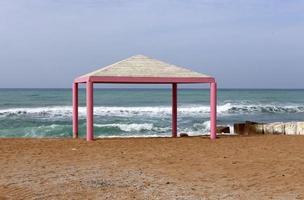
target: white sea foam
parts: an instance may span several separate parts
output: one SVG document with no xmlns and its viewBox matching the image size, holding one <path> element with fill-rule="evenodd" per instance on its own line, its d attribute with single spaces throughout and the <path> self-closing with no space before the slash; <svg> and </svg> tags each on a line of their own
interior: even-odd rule
<svg viewBox="0 0 304 200">
<path fill-rule="evenodd" d="M 138 124 L 134 123 L 130 124 L 122 124 L 116 123 L 114 124 L 94 124 L 95 127 L 116 127 L 123 131 L 127 132 L 134 131 L 151 130 L 153 129 L 153 124 L 148 123 Z"/>
<path fill-rule="evenodd" d="M 138 132 L 144 131 L 152 133 L 159 133 L 156 135 L 170 135 L 171 133 L 171 128 L 170 126 L 164 127 L 158 127 L 151 123 L 144 123 L 140 124 L 134 123 L 127 124 L 121 123 L 114 123 L 110 124 L 94 124 L 94 127 L 103 128 L 117 128 L 122 131 L 131 133 L 133 135 L 132 136 Z M 194 123 L 192 127 L 184 128 L 179 128 L 178 126 L 178 132 L 182 133 L 186 133 L 190 135 L 195 135 L 208 134 L 210 131 L 210 121 L 206 121 L 202 123 Z"/>
<path fill-rule="evenodd" d="M 164 127 L 160 127 L 155 125 L 151 123 L 132 123 L 128 124 L 124 123 L 111 123 L 107 124 L 94 124 L 94 127 L 99 128 L 111 128 L 109 129 L 118 128 L 111 131 L 118 132 L 111 135 L 103 135 L 103 132 L 104 131 L 96 131 L 96 136 L 101 138 L 106 137 L 171 137 L 171 129 L 170 125 Z M 0 130 L 0 137 L 11 137 L 10 133 L 15 132 L 20 132 L 19 137 L 32 137 L 36 138 L 51 137 L 64 137 L 71 136 L 72 126 L 70 125 L 51 124 L 49 125 L 43 125 L 39 126 L 29 127 L 22 128 L 21 133 L 19 128 L 14 129 L 10 129 L 10 131 Z M 200 135 L 209 135 L 210 129 L 210 121 L 206 121 L 202 123 L 196 123 L 189 127 L 185 128 L 178 127 L 178 133 L 186 133 L 191 136 Z"/>
<path fill-rule="evenodd" d="M 15 136 L 28 138 L 27 137 L 37 138 L 50 137 L 65 137 L 71 135 L 71 131 L 72 127 L 71 125 L 49 124 L 51 125 L 32 126 L 24 127 L 18 127 L 6 129 L 1 129 L 0 132 L 0 137 L 15 137 Z"/>
<path fill-rule="evenodd" d="M 258 113 L 304 113 L 304 106 L 295 104 L 296 105 L 272 104 L 251 104 L 229 103 L 224 104 L 220 105 L 219 104 L 217 110 L 219 115 L 243 114 Z M 170 116 L 172 111 L 170 106 L 158 106 L 152 107 L 148 106 L 134 107 L 121 107 L 111 106 L 107 107 L 103 106 L 94 106 L 94 114 L 98 116 L 118 116 L 122 117 L 143 116 Z M 0 109 L 0 116 L 25 116 L 27 115 L 43 117 L 66 118 L 70 118 L 72 114 L 72 106 L 55 106 L 53 107 L 22 108 Z M 208 116 L 210 112 L 210 109 L 209 105 L 187 105 L 185 106 L 180 106 L 178 109 L 179 114 L 183 116 Z M 86 107 L 79 107 L 79 113 L 80 117 L 84 117 L 86 114 Z"/>
<path fill-rule="evenodd" d="M 159 135 L 161 134 L 144 134 L 136 135 L 138 134 L 134 134 L 130 135 L 115 135 L 107 136 L 101 135 L 96 137 L 99 138 L 140 138 L 155 137 L 171 137 L 171 135 L 169 134 Z"/>
<path fill-rule="evenodd" d="M 171 129 L 168 125 L 168 127 L 156 127 L 155 125 L 151 124 L 137 124 L 131 123 L 133 124 L 94 124 L 95 127 L 100 127 L 102 128 L 107 127 L 112 128 L 110 127 L 115 127 L 125 132 L 121 134 L 117 135 L 109 135 L 111 136 L 103 135 L 97 137 L 99 138 L 105 138 L 126 137 L 171 137 Z M 178 128 L 178 132 L 181 133 L 186 133 L 190 136 L 203 135 L 209 135 L 210 129 L 210 121 L 207 121 L 201 124 L 197 123 L 192 126 L 194 127 L 184 128 Z M 143 131 L 143 130 L 147 131 L 148 132 L 138 134 L 140 133 L 137 132 Z"/>
</svg>

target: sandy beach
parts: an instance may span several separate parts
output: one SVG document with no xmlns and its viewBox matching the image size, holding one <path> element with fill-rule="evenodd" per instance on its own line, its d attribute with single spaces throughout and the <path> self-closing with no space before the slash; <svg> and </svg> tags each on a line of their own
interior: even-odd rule
<svg viewBox="0 0 304 200">
<path fill-rule="evenodd" d="M 258 136 L 242 137 L 236 136 L 234 137 L 223 137 L 214 141 L 200 137 L 178 138 L 174 139 L 170 138 L 104 139 L 88 142 L 82 139 L 0 139 L 0 168 L 1 172 L 0 181 L 0 199 L 304 199 L 304 137 L 288 136 Z"/>
</svg>

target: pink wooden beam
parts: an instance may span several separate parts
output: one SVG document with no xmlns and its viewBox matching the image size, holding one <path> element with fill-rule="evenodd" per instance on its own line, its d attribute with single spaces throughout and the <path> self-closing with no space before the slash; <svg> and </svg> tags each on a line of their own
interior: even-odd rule
<svg viewBox="0 0 304 200">
<path fill-rule="evenodd" d="M 87 77 L 79 77 L 75 79 L 75 82 L 80 83 L 88 82 L 90 81 L 96 83 L 124 83 L 135 84 L 139 83 L 152 84 L 161 84 L 182 83 L 186 84 L 197 83 L 208 83 L 213 82 L 216 80 L 212 77 L 142 77 L 122 76 L 91 76 Z"/>
<path fill-rule="evenodd" d="M 93 134 L 94 130 L 93 123 L 93 89 L 93 82 L 88 81 L 86 84 L 86 95 L 87 113 L 87 127 L 86 140 L 88 141 L 92 141 L 94 138 Z"/>
<path fill-rule="evenodd" d="M 78 138 L 78 83 L 73 83 L 73 138 Z"/>
<path fill-rule="evenodd" d="M 174 83 L 172 85 L 172 137 L 177 137 L 177 85 L 178 84 Z"/>
<path fill-rule="evenodd" d="M 214 83 L 210 83 L 210 110 L 211 108 L 210 117 L 210 123 L 211 131 L 210 138 L 212 139 L 216 139 L 216 135 L 217 117 L 217 86 L 216 82 L 212 82 Z"/>
</svg>

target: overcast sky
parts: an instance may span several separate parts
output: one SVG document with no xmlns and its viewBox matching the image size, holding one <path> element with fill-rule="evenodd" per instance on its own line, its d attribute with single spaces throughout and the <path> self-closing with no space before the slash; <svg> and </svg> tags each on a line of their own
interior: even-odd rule
<svg viewBox="0 0 304 200">
<path fill-rule="evenodd" d="M 166 0 L 134 0 L 0 0 L 0 88 L 17 87 L 70 87 L 72 82 L 75 77 L 136 54 L 142 54 L 211 75 L 217 78 L 220 88 L 304 88 L 304 0 L 298 0 Z"/>
</svg>

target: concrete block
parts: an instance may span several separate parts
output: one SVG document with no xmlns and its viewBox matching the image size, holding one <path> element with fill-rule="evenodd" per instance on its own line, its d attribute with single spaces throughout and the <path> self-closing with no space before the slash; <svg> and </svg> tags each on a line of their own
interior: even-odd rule
<svg viewBox="0 0 304 200">
<path fill-rule="evenodd" d="M 288 135 L 296 135 L 297 133 L 297 122 L 288 122 L 286 123 L 285 124 L 285 134 Z"/>
<path fill-rule="evenodd" d="M 237 123 L 235 124 L 234 125 L 234 132 L 235 134 L 244 135 L 245 127 L 245 123 Z"/>
<path fill-rule="evenodd" d="M 253 124 L 249 125 L 249 134 L 264 134 L 264 131 L 263 124 Z"/>
<path fill-rule="evenodd" d="M 244 135 L 247 135 L 256 134 L 252 131 L 255 131 L 254 125 L 255 125 L 259 124 L 257 122 L 247 121 L 246 120 L 245 125 Z"/>
<path fill-rule="evenodd" d="M 285 124 L 281 122 L 275 122 L 277 123 L 273 123 L 273 134 L 280 135 L 284 135 L 285 133 Z"/>
<path fill-rule="evenodd" d="M 304 135 L 304 122 L 297 122 L 297 135 Z"/>
<path fill-rule="evenodd" d="M 265 124 L 263 125 L 264 133 L 264 134 L 271 135 L 272 135 L 274 131 L 273 128 L 273 124 L 269 123 L 271 124 Z"/>
</svg>

